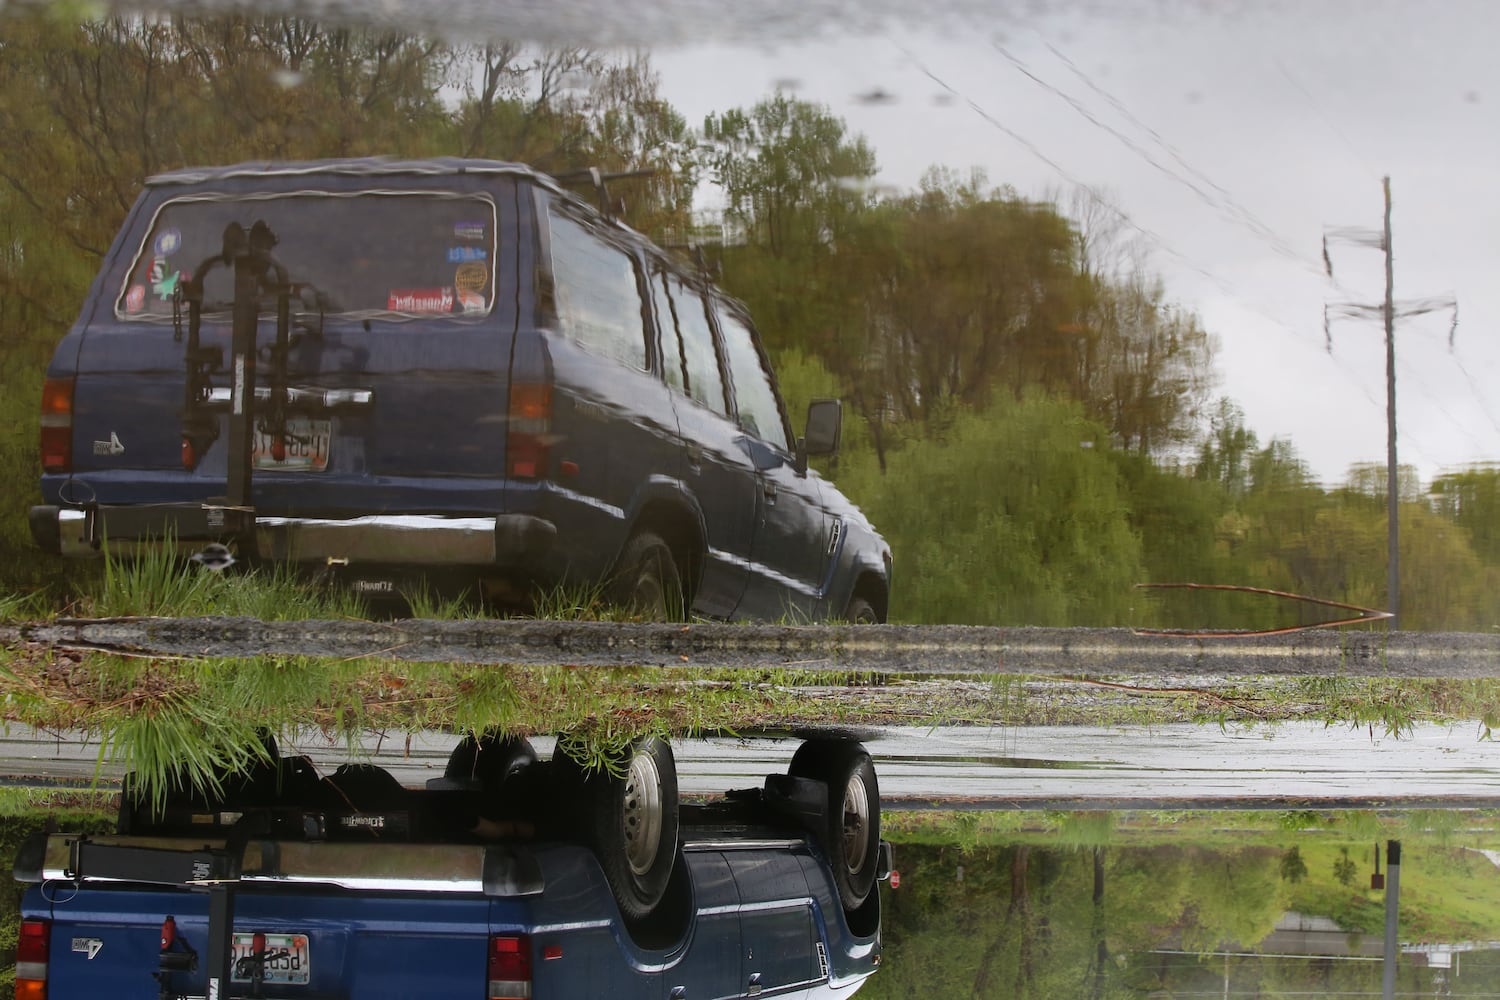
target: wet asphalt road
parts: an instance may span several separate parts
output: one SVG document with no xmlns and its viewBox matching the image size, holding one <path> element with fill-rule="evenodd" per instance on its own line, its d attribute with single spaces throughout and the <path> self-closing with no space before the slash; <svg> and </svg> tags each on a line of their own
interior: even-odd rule
<svg viewBox="0 0 1500 1000">
<path fill-rule="evenodd" d="M 1360 676 L 1487 679 L 1500 676 L 1500 634 L 1306 630 L 1285 634 L 1184 635 L 1141 632 L 1120 628 L 1020 628 L 971 626 L 682 624 L 529 620 L 265 621 L 243 618 L 127 618 L 68 620 L 0 628 L 0 644 L 29 643 L 63 649 L 133 655 L 237 658 L 265 655 L 306 655 L 438 663 L 567 664 L 577 666 L 658 666 L 687 669 L 713 667 L 761 669 L 784 666 L 937 676 L 980 675 L 1078 676 L 1193 674 L 1232 676 Z"/>
<path fill-rule="evenodd" d="M 1483 741 L 1478 724 L 1420 725 L 1399 740 L 1365 728 L 1327 728 L 1320 724 L 1287 723 L 1249 728 L 1170 725 L 1142 728 L 1044 727 L 1009 729 L 972 727 L 888 728 L 858 732 L 875 758 L 886 808 L 1061 809 L 1500 807 L 1500 742 Z M 674 743 L 683 794 L 705 794 L 758 785 L 765 774 L 785 769 L 798 743 L 794 738 L 684 739 Z M 99 777 L 103 784 L 116 784 L 124 768 L 98 764 L 98 744 L 72 738 L 42 735 L 14 727 L 0 739 L 0 781 L 9 784 L 42 784 Z M 413 787 L 441 773 L 455 737 L 428 732 L 411 738 L 370 736 L 361 752 Z M 352 757 L 313 732 L 295 746 L 326 772 Z M 551 739 L 534 740 L 539 755 L 551 753 Z"/>
</svg>

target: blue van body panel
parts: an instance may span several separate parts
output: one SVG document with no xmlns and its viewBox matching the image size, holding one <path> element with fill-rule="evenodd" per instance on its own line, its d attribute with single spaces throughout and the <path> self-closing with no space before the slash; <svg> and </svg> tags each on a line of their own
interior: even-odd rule
<svg viewBox="0 0 1500 1000">
<path fill-rule="evenodd" d="M 309 945 L 309 981 L 305 985 L 263 984 L 265 998 L 400 1000 L 484 997 L 490 936 L 527 935 L 532 951 L 531 997 L 622 997 L 661 1000 L 679 988 L 706 1000 L 790 991 L 857 985 L 878 968 L 879 935 L 854 935 L 839 906 L 825 861 L 808 844 L 790 850 L 751 846 L 684 850 L 693 914 L 679 940 L 661 949 L 638 946 L 625 927 L 597 861 L 583 847 L 561 844 L 535 849 L 546 886 L 541 896 L 491 899 L 477 894 L 348 891 L 331 887 L 258 885 L 236 891 L 234 926 L 236 933 L 306 934 Z M 123 1000 L 157 1000 L 161 929 L 166 916 L 175 919 L 179 953 L 189 946 L 201 959 L 207 952 L 208 893 L 116 882 L 104 887 L 52 882 L 28 887 L 22 902 L 22 918 L 52 921 L 47 995 L 57 1000 L 106 996 Z M 175 995 L 206 996 L 207 973 L 201 962 L 195 971 L 167 972 L 167 984 Z M 249 996 L 249 982 L 235 983 L 231 996 Z"/>
</svg>

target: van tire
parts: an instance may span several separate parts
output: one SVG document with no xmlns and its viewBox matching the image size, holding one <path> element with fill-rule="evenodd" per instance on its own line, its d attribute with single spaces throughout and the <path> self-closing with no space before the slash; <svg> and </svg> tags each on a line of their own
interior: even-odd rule
<svg viewBox="0 0 1500 1000">
<path fill-rule="evenodd" d="M 685 619 L 686 605 L 685 594 L 678 565 L 670 546 L 660 536 L 648 530 L 642 530 L 633 535 L 619 558 L 611 587 L 611 600 L 632 614 L 650 621 L 679 621 Z"/>
<path fill-rule="evenodd" d="M 861 907 L 875 887 L 880 851 L 880 799 L 876 773 L 871 758 L 861 743 L 851 740 L 811 740 L 804 743 L 795 754 L 789 769 L 791 776 L 822 781 L 827 787 L 827 807 L 823 828 L 815 831 L 818 842 L 828 859 L 841 904 L 846 913 L 852 913 Z"/>
<path fill-rule="evenodd" d="M 850 599 L 843 616 L 843 620 L 850 624 L 879 624 L 880 620 L 878 614 L 872 604 L 864 597 L 856 595 Z"/>
<path fill-rule="evenodd" d="M 623 759 L 617 762 L 622 773 L 605 773 L 589 777 L 593 809 L 592 846 L 621 912 L 627 921 L 640 922 L 651 916 L 664 897 L 677 859 L 679 822 L 677 776 L 671 746 L 657 737 L 648 737 L 635 742 Z"/>
<path fill-rule="evenodd" d="M 466 734 L 451 753 L 444 777 L 458 782 L 471 781 L 488 791 L 498 790 L 503 784 L 537 761 L 537 756 L 529 741 L 521 737 L 501 736 L 491 733 L 483 733 L 476 739 L 473 734 Z"/>
</svg>

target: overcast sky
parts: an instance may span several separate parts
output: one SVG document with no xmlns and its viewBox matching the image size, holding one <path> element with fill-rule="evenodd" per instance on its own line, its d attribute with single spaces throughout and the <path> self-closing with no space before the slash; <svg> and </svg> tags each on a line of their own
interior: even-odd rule
<svg viewBox="0 0 1500 1000">
<path fill-rule="evenodd" d="M 874 144 L 884 183 L 911 189 L 930 165 L 984 168 L 990 180 L 1036 198 L 1082 184 L 1102 190 L 1136 225 L 1171 298 L 1196 311 L 1219 340 L 1220 392 L 1239 402 L 1260 438 L 1288 437 L 1322 482 L 1341 482 L 1351 462 L 1385 462 L 1385 359 L 1380 321 L 1335 321 L 1331 356 L 1325 349 L 1323 304 L 1351 300 L 1379 304 L 1385 289 L 1380 250 L 1331 244 L 1337 286 L 1321 272 L 1325 226 L 1382 226 L 1381 176 L 1392 176 L 1396 300 L 1454 295 L 1460 319 L 1451 353 L 1447 310 L 1397 326 L 1399 456 L 1425 478 L 1463 463 L 1500 460 L 1500 366 L 1496 175 L 1500 168 L 1500 60 L 1494 56 L 1500 5 L 1487 2 L 1320 2 L 1302 4 L 1133 4 L 1130 15 L 1074 4 L 972 16 L 946 11 L 940 29 L 904 25 L 872 34 L 848 34 L 824 21 L 814 42 L 789 42 L 774 28 L 731 44 L 658 47 L 652 54 L 667 97 L 696 125 L 707 112 L 752 104 L 781 84 L 802 99 L 824 104 Z"/>
</svg>

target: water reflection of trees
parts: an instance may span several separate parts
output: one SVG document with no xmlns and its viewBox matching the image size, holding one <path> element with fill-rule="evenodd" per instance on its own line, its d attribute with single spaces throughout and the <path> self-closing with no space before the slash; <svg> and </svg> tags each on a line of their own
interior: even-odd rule
<svg viewBox="0 0 1500 1000">
<path fill-rule="evenodd" d="M 1020 846 L 962 851 L 953 848 L 903 847 L 898 854 L 902 888 L 887 894 L 884 967 L 860 995 L 883 997 L 937 996 L 1089 998 L 1183 995 L 1273 996 L 1296 992 L 1323 995 L 1380 992 L 1382 964 L 1359 952 L 1360 933 L 1345 936 L 1356 948 L 1330 948 L 1339 955 L 1280 957 L 1253 954 L 1276 928 L 1287 907 L 1287 851 L 1265 846 L 1220 849 L 1181 847 L 1058 849 Z M 1402 957 L 1397 994 L 1491 995 L 1500 983 L 1500 951 L 1462 955 L 1462 977 L 1428 967 L 1421 956 Z M 1299 878 L 1339 885 L 1338 870 L 1317 862 Z M 1379 934 L 1363 936 L 1378 946 Z"/>
</svg>

